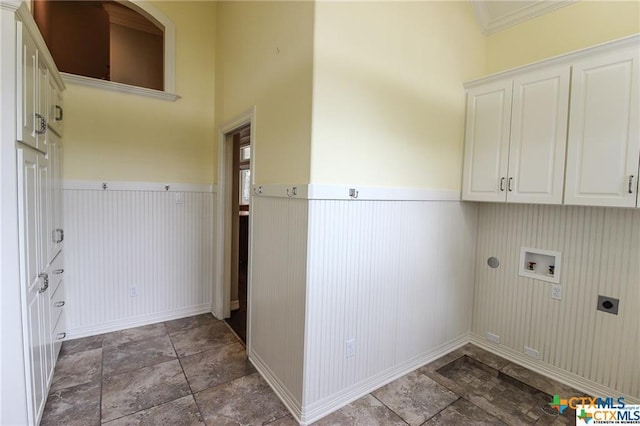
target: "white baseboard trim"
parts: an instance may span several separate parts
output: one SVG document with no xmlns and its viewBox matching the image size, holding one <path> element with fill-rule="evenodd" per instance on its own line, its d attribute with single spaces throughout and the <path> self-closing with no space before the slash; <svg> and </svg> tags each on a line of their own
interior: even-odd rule
<svg viewBox="0 0 640 426">
<path fill-rule="evenodd" d="M 84 190 L 107 191 L 135 191 L 158 192 L 216 192 L 216 185 L 199 184 L 177 183 L 147 182 L 121 181 L 110 181 L 104 180 L 100 181 L 88 180 L 75 180 L 65 179 L 63 182 L 63 190 Z"/>
<path fill-rule="evenodd" d="M 278 396 L 297 421 L 302 425 L 309 425 L 356 400 L 389 383 L 469 343 L 470 343 L 545 376 L 590 395 L 605 397 L 624 397 L 626 403 L 635 404 L 640 404 L 640 399 L 622 393 L 559 368 L 539 361 L 532 360 L 514 350 L 490 343 L 481 337 L 470 333 L 465 333 L 459 337 L 432 350 L 347 388 L 325 399 L 303 408 L 255 352 L 249 352 L 249 358 L 252 363 Z"/>
<path fill-rule="evenodd" d="M 251 362 L 262 377 L 266 381 L 295 419 L 299 421 L 301 414 L 301 403 L 295 398 L 261 358 L 250 348 L 248 352 L 249 361 Z"/>
<path fill-rule="evenodd" d="M 295 419 L 301 425 L 309 425 L 356 400 L 420 367 L 439 358 L 469 342 L 469 336 L 465 334 L 457 339 L 393 368 L 372 377 L 322 401 L 313 405 L 312 409 L 302 412 L 301 405 L 261 358 L 252 350 L 248 351 L 249 360 L 263 378 L 273 390 Z"/>
<path fill-rule="evenodd" d="M 66 329 L 67 336 L 65 340 L 71 340 L 79 338 L 97 335 L 115 331 L 167 321 L 205 313 L 211 313 L 211 308 L 210 304 L 203 304 L 190 307 L 167 311 L 136 317 L 96 324 L 75 328 Z"/>
<path fill-rule="evenodd" d="M 385 385 L 437 359 L 462 346 L 469 342 L 469 335 L 466 333 L 447 343 L 441 345 L 431 350 L 375 375 L 361 382 L 355 384 L 329 397 L 305 407 L 300 415 L 292 412 L 295 418 L 299 421 L 301 425 L 308 425 Z"/>
<path fill-rule="evenodd" d="M 477 346 L 533 371 L 576 389 L 588 395 L 600 397 L 624 397 L 626 404 L 640 404 L 640 399 L 623 393 L 560 368 L 541 361 L 530 358 L 524 354 L 501 345 L 490 342 L 481 336 L 471 333 L 470 338 L 470 342 Z"/>
<path fill-rule="evenodd" d="M 239 300 L 232 300 L 230 304 L 230 310 L 238 310 L 240 307 Z"/>
</svg>

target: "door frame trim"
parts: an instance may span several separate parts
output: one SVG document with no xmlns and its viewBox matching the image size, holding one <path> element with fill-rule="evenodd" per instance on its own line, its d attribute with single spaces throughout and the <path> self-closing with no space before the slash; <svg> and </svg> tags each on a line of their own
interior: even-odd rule
<svg viewBox="0 0 640 426">
<path fill-rule="evenodd" d="M 229 187 L 230 183 L 227 159 L 230 152 L 228 136 L 235 131 L 249 124 L 250 128 L 250 140 L 253 149 L 255 146 L 255 135 L 256 107 L 254 106 L 218 128 L 218 177 L 215 225 L 216 234 L 215 251 L 215 262 L 216 274 L 214 282 L 212 312 L 219 320 L 230 317 L 231 275 L 230 254 L 231 240 L 231 219 L 229 211 Z M 251 270 L 251 257 L 252 214 L 249 218 L 249 245 L 248 270 Z M 252 186 L 255 181 L 254 169 L 255 165 L 255 150 L 252 149 L 250 168 Z M 247 273 L 247 286 L 250 288 L 251 274 Z M 249 322 L 247 318 L 247 345 L 249 342 Z M 247 315 L 251 309 L 248 305 Z"/>
</svg>

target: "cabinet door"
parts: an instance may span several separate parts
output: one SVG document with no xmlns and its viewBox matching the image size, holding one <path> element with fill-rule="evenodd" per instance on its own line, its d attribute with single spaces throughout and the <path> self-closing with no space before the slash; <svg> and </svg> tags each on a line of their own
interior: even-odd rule
<svg viewBox="0 0 640 426">
<path fill-rule="evenodd" d="M 39 241 L 40 224 L 39 203 L 39 176 L 38 159 L 42 156 L 29 148 L 18 148 L 17 152 L 18 166 L 18 193 L 19 199 L 18 208 L 19 214 L 20 258 L 23 294 L 25 298 L 25 318 L 24 337 L 26 344 L 28 373 L 29 403 L 30 423 L 36 424 L 38 416 L 42 409 L 46 398 L 46 363 L 45 334 L 44 325 L 42 321 L 45 309 L 43 302 L 43 280 L 39 277 L 40 271 L 41 255 Z"/>
<path fill-rule="evenodd" d="M 523 203 L 562 204 L 569 97 L 570 67 L 567 65 L 539 70 L 516 78 L 514 81 L 507 189 L 507 201 Z"/>
<path fill-rule="evenodd" d="M 48 132 L 48 151 L 50 175 L 51 176 L 49 192 L 51 201 L 51 210 L 50 214 L 52 222 L 51 228 L 53 233 L 49 236 L 52 247 L 50 248 L 52 257 L 55 257 L 62 248 L 62 244 L 64 236 L 62 226 L 63 215 L 62 212 L 62 183 L 61 179 L 62 157 L 62 145 L 58 136 L 53 132 Z"/>
<path fill-rule="evenodd" d="M 36 130 L 40 122 L 39 118 L 36 115 L 38 111 L 37 86 L 38 76 L 37 49 L 33 40 L 21 22 L 17 22 L 17 53 L 18 51 L 17 70 L 17 116 L 18 120 L 17 127 L 17 139 L 22 142 L 31 146 L 37 148 L 37 135 Z"/>
<path fill-rule="evenodd" d="M 63 128 L 63 120 L 64 116 L 62 96 L 53 79 L 49 77 L 48 115 L 47 122 L 51 130 L 53 130 L 57 135 L 62 136 Z"/>
<path fill-rule="evenodd" d="M 467 94 L 467 108 L 462 199 L 478 201 L 506 201 L 506 183 L 508 164 L 510 119 L 512 95 L 512 80 L 507 80 L 489 84 L 470 89 Z"/>
<path fill-rule="evenodd" d="M 46 135 L 48 131 L 47 123 L 49 104 L 49 71 L 40 59 L 40 52 L 37 52 L 38 58 L 37 62 L 38 66 L 38 72 L 37 97 L 36 95 L 37 105 L 36 126 L 41 126 L 36 129 L 36 139 L 37 148 L 44 152 L 47 152 L 46 146 L 47 140 Z"/>
<path fill-rule="evenodd" d="M 53 228 L 52 230 L 53 221 L 51 215 L 51 195 L 50 190 L 51 186 L 51 175 L 48 161 L 43 155 L 38 155 L 38 185 L 37 183 L 39 214 L 39 230 L 38 241 L 40 254 L 39 259 L 39 271 L 44 272 L 53 257 L 52 248 L 53 250 Z"/>
<path fill-rule="evenodd" d="M 640 156 L 639 113 L 638 107 L 639 97 L 639 55 L 637 49 L 627 49 L 575 63 L 572 72 L 571 105 L 567 155 L 567 168 L 565 190 L 565 204 L 636 207 L 638 166 Z"/>
</svg>

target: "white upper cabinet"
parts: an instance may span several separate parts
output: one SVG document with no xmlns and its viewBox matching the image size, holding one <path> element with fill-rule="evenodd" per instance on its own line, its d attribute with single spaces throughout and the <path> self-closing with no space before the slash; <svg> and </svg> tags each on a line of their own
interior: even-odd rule
<svg viewBox="0 0 640 426">
<path fill-rule="evenodd" d="M 38 135 L 36 131 L 40 121 L 37 115 L 38 111 L 38 96 L 37 92 L 38 80 L 38 51 L 34 41 L 21 22 L 17 22 L 17 43 L 16 50 L 18 55 L 17 66 L 18 87 L 17 100 L 17 140 L 38 149 Z"/>
<path fill-rule="evenodd" d="M 568 65 L 542 69 L 476 86 L 468 90 L 464 175 L 462 199 L 466 200 L 558 204 L 562 203 L 562 193 L 566 140 L 570 69 Z"/>
<path fill-rule="evenodd" d="M 17 109 L 17 140 L 46 153 L 46 133 L 48 128 L 47 124 L 50 114 L 49 98 L 50 82 L 49 71 L 33 38 L 22 22 L 17 22 L 17 44 L 16 49 L 18 57 L 17 63 L 18 91 L 16 99 Z M 55 123 L 58 128 L 60 123 Z"/>
<path fill-rule="evenodd" d="M 466 200 L 483 201 L 505 201 L 506 193 L 506 181 L 508 165 L 510 120 L 512 96 L 512 80 L 504 80 L 469 89 L 467 96 L 467 113 L 463 193 L 462 198 Z"/>
<path fill-rule="evenodd" d="M 508 175 L 507 182 L 507 201 L 525 203 L 562 204 L 569 95 L 570 69 L 567 65 L 540 70 L 515 78 L 514 83 Z"/>
<path fill-rule="evenodd" d="M 635 35 L 467 83 L 467 109 L 462 192 L 462 200 L 477 201 L 631 207 L 640 207 L 639 189 L 640 157 L 640 35 Z"/>
<path fill-rule="evenodd" d="M 639 55 L 637 46 L 595 56 L 574 63 L 573 69 L 570 122 L 569 128 L 565 198 L 565 204 L 632 207 L 637 206 L 638 172 L 640 155 L 639 110 Z"/>
</svg>

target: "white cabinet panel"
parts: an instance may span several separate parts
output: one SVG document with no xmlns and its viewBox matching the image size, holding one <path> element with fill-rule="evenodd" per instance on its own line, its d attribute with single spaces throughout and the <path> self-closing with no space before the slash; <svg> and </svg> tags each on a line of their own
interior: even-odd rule
<svg viewBox="0 0 640 426">
<path fill-rule="evenodd" d="M 37 82 L 38 78 L 37 49 L 33 40 L 21 22 L 17 22 L 17 44 L 16 48 L 18 56 L 17 65 L 18 88 L 17 99 L 17 139 L 22 142 L 36 148 L 38 147 L 37 141 L 36 126 L 38 120 L 36 116 L 38 107 L 37 100 Z"/>
<path fill-rule="evenodd" d="M 37 188 L 39 200 L 38 213 L 40 218 L 39 223 L 39 261 L 38 266 L 40 271 L 44 271 L 52 257 L 52 246 L 51 242 L 52 228 L 51 206 L 50 205 L 51 199 L 49 190 L 51 181 L 49 165 L 47 160 L 44 156 L 38 155 L 38 183 Z"/>
<path fill-rule="evenodd" d="M 47 188 L 49 201 L 49 230 L 47 235 L 49 248 L 49 259 L 53 259 L 62 248 L 62 243 L 64 236 L 62 225 L 62 189 L 61 180 L 62 154 L 61 156 L 62 144 L 60 139 L 54 132 L 50 131 L 47 134 L 47 145 L 49 169 L 49 183 Z"/>
<path fill-rule="evenodd" d="M 539 70 L 475 87 L 468 91 L 464 174 L 462 199 L 466 200 L 483 201 L 560 204 L 562 199 L 570 70 L 568 64 Z"/>
<path fill-rule="evenodd" d="M 37 142 L 38 148 L 44 152 L 46 152 L 46 146 L 47 140 L 46 135 L 48 130 L 47 123 L 49 104 L 49 72 L 44 62 L 40 58 L 41 54 L 39 50 L 37 53 L 38 57 L 38 74 L 37 72 L 38 79 L 37 94 L 36 92 L 37 108 L 36 125 L 41 127 L 36 128 Z"/>
<path fill-rule="evenodd" d="M 38 171 L 37 154 L 29 149 L 18 148 L 17 152 L 18 164 L 19 210 L 20 224 L 20 245 L 22 252 L 22 269 L 24 278 L 23 282 L 30 288 L 38 281 L 38 275 L 41 271 L 40 266 L 38 239 L 38 189 L 37 185 L 38 179 Z"/>
<path fill-rule="evenodd" d="M 63 120 L 64 118 L 63 101 L 61 93 L 56 86 L 52 78 L 49 78 L 48 110 L 47 122 L 51 130 L 53 130 L 57 135 L 62 136 L 63 134 Z"/>
<path fill-rule="evenodd" d="M 599 56 L 575 63 L 573 68 L 570 121 L 568 142 L 565 204 L 636 207 L 637 193 L 638 163 L 640 156 L 640 137 L 638 128 L 639 72 L 639 57 L 637 48 Z"/>
<path fill-rule="evenodd" d="M 43 156 L 28 148 L 18 148 L 17 152 L 18 166 L 18 202 L 21 259 L 21 270 L 24 277 L 23 284 L 27 287 L 24 292 L 26 296 L 24 313 L 26 326 L 23 331 L 24 337 L 28 345 L 27 358 L 27 367 L 30 371 L 30 380 L 28 384 L 30 388 L 29 412 L 32 417 L 30 422 L 35 423 L 42 410 L 46 398 L 47 382 L 49 363 L 47 359 L 46 339 L 48 334 L 46 316 L 47 308 L 45 304 L 46 291 L 45 280 L 40 276 L 41 270 L 40 265 L 44 262 L 42 246 L 40 242 L 40 233 L 42 228 L 40 218 L 41 211 L 40 206 L 41 202 L 40 183 L 41 164 L 46 162 Z"/>
<path fill-rule="evenodd" d="M 535 71 L 514 79 L 514 85 L 507 189 L 508 187 L 507 201 L 513 202 L 530 203 L 558 204 L 562 203 L 569 95 L 570 69 L 568 65 Z"/>
<path fill-rule="evenodd" d="M 18 30 L 17 45 L 18 61 L 17 74 L 18 90 L 16 102 L 18 123 L 17 124 L 17 140 L 42 151 L 46 152 L 47 119 L 49 114 L 49 72 L 44 62 L 40 58 L 40 53 L 32 37 L 22 23 L 18 22 L 17 26 Z"/>
<path fill-rule="evenodd" d="M 466 200 L 487 201 L 505 201 L 506 191 L 506 182 L 508 163 L 510 118 L 512 91 L 512 80 L 506 80 L 468 90 L 464 175 L 462 199 Z"/>
<path fill-rule="evenodd" d="M 29 363 L 28 367 L 31 371 L 30 378 L 31 376 L 30 390 L 31 398 L 30 402 L 31 406 L 30 413 L 33 417 L 29 424 L 35 424 L 35 418 L 38 418 L 44 407 L 47 388 L 44 361 L 45 354 L 43 344 L 43 334 L 42 325 L 40 321 L 42 309 L 42 298 L 35 290 L 27 306 L 27 322 L 28 326 L 27 333 L 27 337 L 30 348 L 29 355 Z"/>
</svg>

